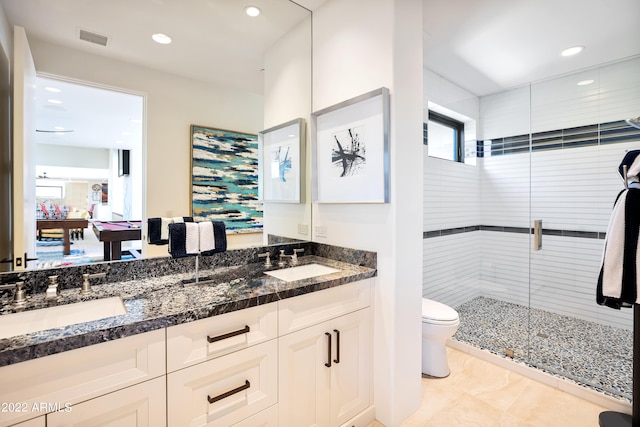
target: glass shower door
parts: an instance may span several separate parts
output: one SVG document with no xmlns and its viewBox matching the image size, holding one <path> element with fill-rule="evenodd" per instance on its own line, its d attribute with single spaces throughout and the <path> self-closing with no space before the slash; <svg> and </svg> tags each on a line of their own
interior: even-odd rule
<svg viewBox="0 0 640 427">
<path fill-rule="evenodd" d="M 532 232 L 529 267 L 530 285 L 529 362 L 537 367 L 573 380 L 599 391 L 623 397 L 631 397 L 631 341 L 632 310 L 613 310 L 596 304 L 595 293 L 605 235 L 612 205 L 623 184 L 616 170 L 627 150 L 640 148 L 639 138 L 623 120 L 639 112 L 638 99 L 639 88 L 636 77 L 640 71 L 640 60 L 635 59 L 531 84 L 531 177 L 530 210 Z"/>
</svg>

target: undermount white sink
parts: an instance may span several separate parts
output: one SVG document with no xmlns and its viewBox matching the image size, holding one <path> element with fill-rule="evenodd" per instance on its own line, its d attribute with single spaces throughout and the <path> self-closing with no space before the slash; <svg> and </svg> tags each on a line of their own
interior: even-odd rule
<svg viewBox="0 0 640 427">
<path fill-rule="evenodd" d="M 125 314 L 126 310 L 121 298 L 117 297 L 105 298 L 69 304 L 56 306 L 10 314 L 0 316 L 0 339 L 50 329 L 59 328 L 67 326 Z"/>
<path fill-rule="evenodd" d="M 333 273 L 341 271 L 340 270 L 319 264 L 314 263 L 310 264 L 270 271 L 264 273 L 284 281 L 289 282 L 310 278 Z"/>
</svg>

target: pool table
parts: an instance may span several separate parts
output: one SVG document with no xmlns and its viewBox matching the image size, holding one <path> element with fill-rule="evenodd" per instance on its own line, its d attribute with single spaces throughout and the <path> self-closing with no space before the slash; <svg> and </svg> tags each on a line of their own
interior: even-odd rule
<svg viewBox="0 0 640 427">
<path fill-rule="evenodd" d="M 99 241 L 103 242 L 104 246 L 104 261 L 121 260 L 121 241 L 141 240 L 141 221 L 92 221 L 92 227 L 95 234 Z"/>
<path fill-rule="evenodd" d="M 70 229 L 83 229 L 88 227 L 88 221 L 85 219 L 75 218 L 77 219 L 40 219 L 36 220 L 36 227 L 38 231 L 42 230 L 61 229 L 63 230 L 62 234 L 63 240 L 63 255 L 70 255 Z"/>
</svg>

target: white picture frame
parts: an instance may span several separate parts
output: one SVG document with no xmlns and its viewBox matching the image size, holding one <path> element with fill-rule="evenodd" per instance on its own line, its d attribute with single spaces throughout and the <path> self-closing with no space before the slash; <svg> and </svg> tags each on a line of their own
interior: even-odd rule
<svg viewBox="0 0 640 427">
<path fill-rule="evenodd" d="M 317 203 L 389 203 L 389 197 L 389 90 L 383 87 L 311 114 L 312 159 L 312 202 Z"/>
<path fill-rule="evenodd" d="M 287 203 L 301 203 L 301 193 L 302 179 L 304 175 L 304 145 L 306 126 L 304 119 L 299 118 L 259 132 L 258 137 L 258 164 L 259 186 L 259 200 L 264 202 Z"/>
</svg>

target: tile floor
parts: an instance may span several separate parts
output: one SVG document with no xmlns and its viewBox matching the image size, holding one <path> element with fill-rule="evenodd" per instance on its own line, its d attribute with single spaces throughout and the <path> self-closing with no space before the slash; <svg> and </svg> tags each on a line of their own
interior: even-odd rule
<svg viewBox="0 0 640 427">
<path fill-rule="evenodd" d="M 569 427 L 598 427 L 598 415 L 604 408 L 475 357 L 467 353 L 447 347 L 451 374 L 446 378 L 441 379 L 426 377 L 422 378 L 422 405 L 401 427 Z M 368 427 L 383 427 L 381 423 L 375 422 Z"/>
</svg>

